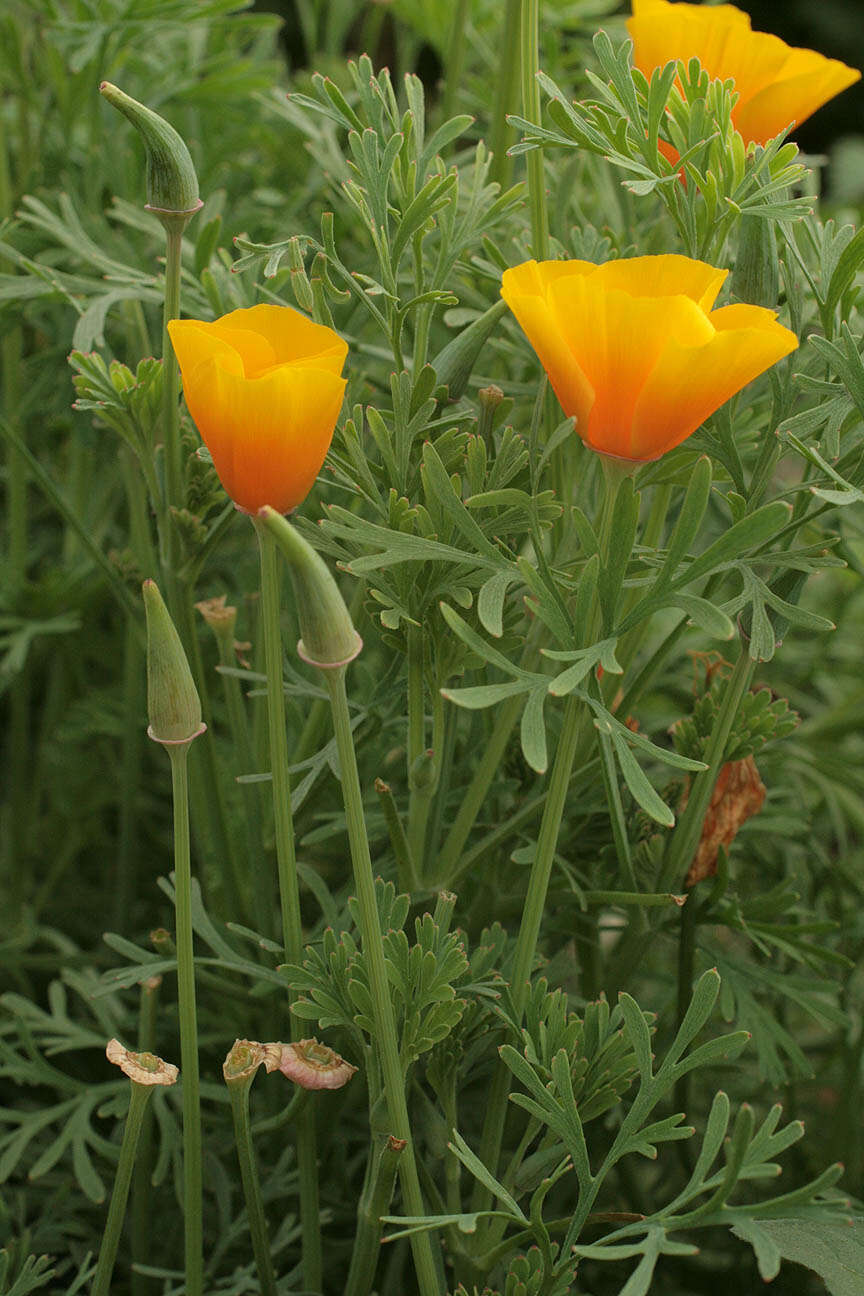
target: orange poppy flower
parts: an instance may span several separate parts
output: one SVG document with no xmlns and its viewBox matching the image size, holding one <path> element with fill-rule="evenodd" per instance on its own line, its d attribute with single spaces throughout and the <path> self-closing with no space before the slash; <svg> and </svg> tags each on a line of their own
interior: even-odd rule
<svg viewBox="0 0 864 1296">
<path fill-rule="evenodd" d="M 234 311 L 211 323 L 194 320 L 174 320 L 167 325 L 182 374 L 186 404 L 210 453 L 223 486 L 238 508 L 253 514 L 267 504 L 283 514 L 296 507 L 308 495 L 326 455 L 344 395 L 345 381 L 341 376 L 348 346 L 332 329 L 315 323 L 290 307 L 264 304 Z"/>
<path fill-rule="evenodd" d="M 600 452 L 635 461 L 656 459 L 687 438 L 709 415 L 744 386 L 798 346 L 796 335 L 776 322 L 775 312 L 748 304 L 711 309 L 728 272 L 677 254 L 616 260 L 598 266 L 582 260 L 527 262 L 503 272 L 501 293 L 536 350 L 565 413 L 575 419 L 577 432 L 586 444 Z"/>
<path fill-rule="evenodd" d="M 738 98 L 732 113 L 733 124 L 746 142 L 765 143 L 794 122 L 797 126 L 833 97 L 860 79 L 861 72 L 809 49 L 792 47 L 772 34 L 752 31 L 750 16 L 731 4 L 706 5 L 655 0 L 632 0 L 633 15 L 626 23 L 634 45 L 634 63 L 646 77 L 673 60 L 688 61 L 695 56 L 713 79 L 734 80 Z"/>
</svg>

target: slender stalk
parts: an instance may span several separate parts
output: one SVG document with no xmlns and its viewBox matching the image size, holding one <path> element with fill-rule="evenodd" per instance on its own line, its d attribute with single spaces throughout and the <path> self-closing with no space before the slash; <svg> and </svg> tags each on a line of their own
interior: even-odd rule
<svg viewBox="0 0 864 1296">
<path fill-rule="evenodd" d="M 528 997 L 530 973 L 532 968 L 574 759 L 586 720 L 582 700 L 571 695 L 568 699 L 548 790 L 517 941 L 511 978 L 511 995 L 516 1019 L 520 1021 Z M 492 1174 L 496 1175 L 507 1111 L 507 1097 L 509 1089 L 509 1071 L 499 1063 L 489 1093 L 479 1155 Z M 488 1209 L 491 1198 L 489 1191 L 478 1181 L 473 1192 L 472 1211 Z"/>
<path fill-rule="evenodd" d="M 275 540 L 265 526 L 253 519 L 259 546 L 261 574 L 261 628 L 263 634 L 267 682 L 268 724 L 280 909 L 286 962 L 299 963 L 302 959 L 302 931 L 291 796 L 284 693 L 282 681 L 282 645 L 279 616 L 280 610 L 281 567 L 278 562 Z M 323 1271 L 314 1104 L 310 1103 L 297 1123 L 297 1144 L 304 1285 L 312 1291 L 320 1291 Z M 292 1028 L 302 1033 L 302 1023 L 292 1014 Z"/>
<path fill-rule="evenodd" d="M 260 1287 L 261 1296 L 278 1296 L 258 1174 L 251 1134 L 249 1110 L 249 1095 L 253 1076 L 227 1082 L 231 1105 L 237 1151 L 253 1249 Z"/>
<path fill-rule="evenodd" d="M 757 664 L 750 658 L 747 646 L 742 646 L 738 661 L 727 683 L 723 701 L 717 714 L 705 754 L 707 769 L 696 774 L 691 785 L 687 806 L 679 819 L 670 839 L 656 889 L 661 892 L 680 886 L 698 845 L 705 816 L 716 781 L 724 760 L 728 739 L 743 697 L 748 689 Z"/>
<path fill-rule="evenodd" d="M 343 1296 L 368 1296 L 374 1281 L 380 1249 L 382 1229 L 381 1218 L 389 1208 L 405 1146 L 403 1142 L 390 1136 L 376 1154 L 372 1172 L 359 1202 L 357 1225 L 349 1272 Z"/>
<path fill-rule="evenodd" d="M 390 1126 L 395 1137 L 407 1141 L 400 1160 L 400 1178 L 406 1214 L 421 1216 L 424 1211 L 405 1092 L 403 1067 L 399 1049 L 395 1016 L 387 972 L 359 779 L 352 735 L 343 668 L 322 671 L 330 695 L 355 883 L 360 911 L 362 945 L 368 974 L 375 1021 L 376 1034 Z M 438 1296 L 442 1289 L 433 1257 L 430 1238 L 426 1232 L 411 1236 L 411 1243 L 421 1296 Z"/>
<path fill-rule="evenodd" d="M 380 779 L 375 779 L 375 788 L 380 800 L 396 862 L 399 890 L 411 895 L 416 887 L 416 879 L 410 847 L 395 802 L 390 786 Z"/>
<path fill-rule="evenodd" d="M 449 832 L 439 853 L 437 863 L 437 875 L 446 884 L 461 870 L 461 858 L 464 847 L 494 777 L 497 771 L 524 703 L 524 699 L 518 697 L 508 699 L 497 709 L 493 729 Z"/>
<path fill-rule="evenodd" d="M 504 188 L 508 184 L 512 169 L 512 161 L 507 155 L 508 139 L 511 133 L 506 118 L 508 112 L 515 106 L 518 92 L 519 58 L 519 19 L 522 0 L 506 0 L 501 40 L 499 45 L 500 59 L 496 69 L 496 92 L 489 138 L 490 151 L 493 155 L 490 177 Z"/>
<path fill-rule="evenodd" d="M 193 936 L 191 909 L 191 871 L 188 806 L 188 743 L 165 747 L 171 759 L 174 812 L 174 852 L 177 964 L 180 1032 L 183 1129 L 184 1230 L 185 1244 L 185 1289 L 187 1296 L 203 1296 L 202 1158 L 198 1047 Z"/>
<path fill-rule="evenodd" d="M 165 290 L 163 308 L 163 433 L 165 452 L 165 493 L 169 507 L 181 507 L 183 502 L 182 465 L 179 429 L 179 403 L 180 385 L 179 368 L 167 328 L 168 323 L 179 316 L 182 233 L 187 219 L 164 222 L 166 237 Z M 176 543 L 169 525 L 166 558 L 174 558 Z"/>
<path fill-rule="evenodd" d="M 469 10 L 469 0 L 456 0 L 453 9 L 453 14 L 444 69 L 444 87 L 442 101 L 442 119 L 446 122 L 454 115 L 456 99 L 461 86 L 467 40 L 466 26 Z"/>
<path fill-rule="evenodd" d="M 568 790 L 577 752 L 581 752 L 583 761 L 592 737 L 592 722 L 587 708 L 578 697 L 571 694 L 567 700 L 548 789 L 517 940 L 511 977 L 511 998 L 516 1019 L 520 1023 L 530 988 L 530 979 Z M 497 1172 L 507 1111 L 509 1073 L 502 1063 L 496 1070 L 488 1102 L 481 1141 L 480 1158 L 494 1176 Z M 601 558 L 606 561 L 618 489 L 628 473 L 627 465 L 603 456 L 603 492 L 597 529 Z M 476 1181 L 471 1210 L 487 1210 L 492 1200 L 489 1190 Z M 600 609 L 595 607 L 587 633 L 590 644 L 599 628 Z M 597 979 L 592 968 L 591 980 Z"/>
<path fill-rule="evenodd" d="M 541 120 L 540 90 L 536 77 L 539 70 L 539 0 L 522 0 L 520 41 L 521 45 L 521 80 L 523 113 L 526 119 L 539 125 Z M 532 254 L 538 261 L 549 257 L 549 235 L 544 166 L 544 152 L 538 147 L 527 154 L 528 184 L 532 231 Z"/>
<path fill-rule="evenodd" d="M 130 1103 L 124 1129 L 117 1172 L 114 1183 L 106 1226 L 102 1239 L 91 1296 L 110 1296 L 111 1282 L 123 1224 L 138 1142 L 144 1116 L 153 1086 L 140 1084 L 133 1081 L 131 1085 Z"/>
<path fill-rule="evenodd" d="M 235 794 L 239 803 L 246 857 L 242 864 L 236 860 L 236 853 L 232 852 L 234 867 L 234 890 L 241 897 L 244 909 L 250 914 L 259 932 L 270 936 L 269 923 L 271 899 L 271 882 L 257 824 L 260 816 L 256 813 L 253 820 L 253 808 L 257 812 L 259 789 L 255 785 L 247 789 L 235 786 Z M 228 718 L 235 773 L 253 774 L 257 767 L 239 679 L 233 674 L 220 671 Z M 220 665 L 229 669 L 235 665 L 231 641 L 223 635 L 216 635 Z"/>
<path fill-rule="evenodd" d="M 677 1004 L 676 1029 L 680 1027 L 691 1001 L 694 973 L 696 925 L 696 903 L 692 888 L 681 910 L 679 924 Z M 689 1075 L 680 1077 L 675 1087 L 675 1110 L 687 1111 L 689 1103 Z"/>
<path fill-rule="evenodd" d="M 132 1296 L 145 1296 L 153 1290 L 154 1278 L 135 1271 L 135 1263 L 155 1262 L 152 1251 L 152 1227 L 150 1207 L 152 1189 L 153 1153 L 152 1133 L 153 1109 L 147 1108 L 142 1119 L 139 1146 L 132 1183 L 131 1251 L 133 1268 L 131 1278 Z M 151 977 L 142 983 L 140 989 L 139 1018 L 137 1049 L 138 1053 L 153 1053 L 156 1045 L 156 1018 L 162 977 Z"/>
<path fill-rule="evenodd" d="M 124 630 L 123 665 L 123 703 L 124 725 L 121 760 L 122 773 L 119 834 L 114 893 L 114 918 L 118 925 L 125 921 L 132 897 L 138 846 L 137 823 L 137 805 L 141 781 L 142 751 L 143 743 L 140 719 L 145 707 L 144 686 L 144 655 L 139 628 L 131 618 L 126 618 Z M 150 1046 L 138 1046 L 143 1051 L 151 1051 Z"/>
</svg>

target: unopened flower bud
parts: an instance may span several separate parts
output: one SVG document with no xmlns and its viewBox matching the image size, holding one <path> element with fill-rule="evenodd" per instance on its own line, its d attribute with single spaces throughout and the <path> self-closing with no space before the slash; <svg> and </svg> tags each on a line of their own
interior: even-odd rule
<svg viewBox="0 0 864 1296">
<path fill-rule="evenodd" d="M 731 291 L 741 302 L 764 307 L 776 307 L 779 295 L 779 267 L 777 246 L 773 220 L 746 214 L 739 220 L 738 249 L 731 281 Z"/>
<path fill-rule="evenodd" d="M 143 138 L 146 155 L 146 181 L 147 207 L 160 216 L 188 218 L 203 205 L 199 197 L 197 177 L 189 150 L 178 132 L 163 118 L 107 81 L 100 84 L 100 94 L 127 117 Z"/>
<path fill-rule="evenodd" d="M 329 1048 L 313 1038 L 282 1046 L 280 1069 L 283 1074 L 305 1089 L 313 1090 L 342 1088 L 358 1069 Z"/>
<path fill-rule="evenodd" d="M 350 615 L 335 580 L 320 556 L 283 516 L 269 506 L 259 510 L 258 518 L 273 536 L 288 564 L 293 584 L 301 632 L 297 650 L 303 660 L 322 669 L 331 669 L 349 664 L 362 649 L 363 642 L 353 625 Z"/>
<path fill-rule="evenodd" d="M 136 1084 L 147 1086 L 170 1086 L 176 1083 L 179 1073 L 177 1067 L 148 1052 L 139 1053 L 128 1050 L 116 1039 L 111 1039 L 106 1047 L 106 1057 Z"/>
<path fill-rule="evenodd" d="M 469 379 L 483 347 L 497 327 L 504 312 L 501 302 L 496 302 L 481 315 L 476 318 L 442 349 L 433 362 L 438 384 L 447 388 L 450 400 L 458 400 L 467 389 Z"/>
<path fill-rule="evenodd" d="M 198 602 L 194 605 L 206 623 L 214 633 L 217 639 L 226 643 L 233 649 L 235 627 L 237 616 L 237 608 L 226 604 L 227 595 L 223 595 Z"/>
<path fill-rule="evenodd" d="M 148 579 L 143 585 L 147 630 L 148 735 L 154 740 L 165 744 L 188 743 L 204 731 L 200 702 L 184 650 L 167 608 L 154 581 Z"/>
<path fill-rule="evenodd" d="M 416 791 L 426 791 L 434 786 L 437 774 L 437 770 L 434 752 L 432 749 L 427 749 L 416 757 L 412 764 L 410 771 L 410 784 L 412 789 Z"/>
</svg>

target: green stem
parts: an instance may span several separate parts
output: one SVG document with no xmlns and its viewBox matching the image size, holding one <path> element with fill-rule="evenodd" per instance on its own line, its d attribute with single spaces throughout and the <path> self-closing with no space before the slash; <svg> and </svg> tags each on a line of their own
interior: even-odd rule
<svg viewBox="0 0 864 1296">
<path fill-rule="evenodd" d="M 240 896 L 244 908 L 251 916 L 259 932 L 270 937 L 271 884 L 257 823 L 258 813 L 253 824 L 253 807 L 257 812 L 259 788 L 254 785 L 248 789 L 234 784 L 242 822 L 246 855 L 245 869 L 237 859 L 236 852 L 231 852 L 234 868 L 234 891 Z M 257 767 L 252 745 L 250 730 L 239 679 L 233 674 L 220 672 L 228 717 L 235 773 L 253 774 Z M 222 635 L 216 635 L 220 664 L 228 669 L 235 665 L 231 640 Z"/>
<path fill-rule="evenodd" d="M 671 836 L 655 890 L 661 892 L 680 888 L 698 845 L 705 817 L 719 772 L 724 762 L 728 739 L 743 697 L 750 685 L 757 664 L 750 657 L 746 646 L 742 646 L 738 661 L 727 683 L 722 703 L 715 719 L 704 758 L 708 768 L 694 776 L 687 804 Z"/>
<path fill-rule="evenodd" d="M 500 61 L 496 70 L 496 93 L 489 138 L 490 150 L 493 154 L 490 177 L 504 188 L 508 184 L 512 169 L 512 160 L 507 155 L 508 139 L 511 133 L 506 119 L 508 111 L 515 107 L 518 91 L 519 59 L 519 20 L 522 0 L 507 0 L 500 44 Z"/>
<path fill-rule="evenodd" d="M 102 1239 L 91 1296 L 109 1296 L 113 1271 L 118 1249 L 135 1159 L 136 1150 L 144 1116 L 153 1086 L 131 1082 L 130 1102 L 123 1135 L 117 1171 L 113 1187 L 107 1222 Z"/>
<path fill-rule="evenodd" d="M 185 1253 L 185 1291 L 188 1296 L 203 1296 L 202 1161 L 198 1046 L 193 937 L 191 910 L 191 872 L 188 803 L 188 743 L 167 747 L 171 761 L 174 814 L 174 859 L 178 993 L 182 1075 L 184 1219 Z"/>
<path fill-rule="evenodd" d="M 401 891 L 411 895 L 416 888 L 416 879 L 410 847 L 395 802 L 390 786 L 380 779 L 375 780 L 375 789 L 378 794 L 396 861 L 398 886 Z"/>
<path fill-rule="evenodd" d="M 423 878 L 423 858 L 425 851 L 425 827 L 428 814 L 431 793 L 424 780 L 422 786 L 417 784 L 418 764 L 425 749 L 424 671 L 424 639 L 422 629 L 412 627 L 408 629 L 407 644 L 407 690 L 408 712 L 407 739 L 407 766 L 409 789 L 408 840 L 417 877 Z"/>
<path fill-rule="evenodd" d="M 323 671 L 331 702 L 355 884 L 359 904 L 362 943 L 370 987 L 389 1121 L 395 1137 L 407 1141 L 400 1162 L 400 1176 L 406 1214 L 420 1216 L 424 1211 L 405 1093 L 403 1065 L 400 1055 L 394 1009 L 387 972 L 359 779 L 352 735 L 343 668 Z M 428 1233 L 419 1233 L 410 1238 L 421 1296 L 438 1296 L 441 1290 Z"/>
<path fill-rule="evenodd" d="M 132 1296 L 145 1296 L 153 1290 L 154 1278 L 137 1272 L 134 1267 L 138 1263 L 155 1263 L 152 1244 L 152 1225 L 150 1208 L 152 1193 L 153 1153 L 152 1133 L 153 1119 L 152 1109 L 146 1108 L 141 1126 L 139 1148 L 132 1184 L 131 1250 L 133 1269 L 131 1278 Z M 156 1018 L 162 977 L 153 977 L 141 982 L 137 1047 L 138 1053 L 154 1053 L 156 1045 Z"/>
<path fill-rule="evenodd" d="M 517 940 L 511 977 L 511 999 L 516 1020 L 520 1023 L 530 988 L 530 979 L 568 790 L 577 752 L 584 763 L 593 731 L 590 713 L 580 698 L 571 694 L 567 699 L 553 767 L 550 779 Z M 502 1063 L 497 1068 L 489 1097 L 481 1142 L 480 1159 L 495 1176 L 497 1172 L 507 1111 L 509 1073 Z M 604 455 L 601 459 L 604 485 L 597 528 L 601 559 L 606 563 L 616 499 L 620 487 L 633 466 Z M 472 1210 L 486 1210 L 492 1202 L 491 1193 L 478 1180 L 473 1195 Z M 592 643 L 599 628 L 600 608 L 594 607 L 587 629 L 587 642 Z"/>
<path fill-rule="evenodd" d="M 368 1296 L 373 1284 L 380 1250 L 382 1229 L 381 1217 L 388 1211 L 392 1199 L 396 1178 L 405 1148 L 403 1142 L 390 1136 L 375 1154 L 375 1162 L 369 1182 L 365 1188 L 358 1206 L 357 1225 L 349 1272 L 343 1296 Z"/>
<path fill-rule="evenodd" d="M 453 7 L 453 14 L 444 69 L 444 90 L 442 102 L 442 119 L 445 123 L 454 115 L 456 99 L 461 86 L 467 40 L 466 26 L 469 10 L 469 0 L 458 0 Z M 422 181 L 422 177 L 417 178 Z"/>
<path fill-rule="evenodd" d="M 179 430 L 179 405 L 180 383 L 179 368 L 166 325 L 180 315 L 180 296 L 182 232 L 186 221 L 165 221 L 166 241 L 165 290 L 163 309 L 163 434 L 165 450 L 165 469 L 166 495 L 168 506 L 180 508 L 183 502 L 182 463 Z M 176 559 L 174 534 L 169 525 L 168 548 L 167 557 Z"/>
<path fill-rule="evenodd" d="M 233 1119 L 237 1151 L 255 1261 L 262 1296 L 276 1296 L 277 1290 L 258 1174 L 251 1135 L 249 1109 L 249 1096 L 253 1076 L 227 1081 Z"/>
<path fill-rule="evenodd" d="M 528 996 L 531 974 L 574 759 L 586 723 L 585 708 L 580 698 L 571 695 L 568 699 L 548 790 L 517 941 L 511 978 L 511 995 L 515 1019 L 520 1021 Z M 496 1175 L 506 1116 L 509 1087 L 509 1071 L 499 1063 L 489 1094 L 479 1156 L 492 1174 Z M 490 1191 L 478 1181 L 475 1187 L 471 1210 L 487 1210 L 492 1200 Z"/>
<path fill-rule="evenodd" d="M 539 0 L 522 0 L 520 41 L 521 47 L 521 78 L 523 115 L 528 120 L 539 125 L 541 121 L 540 89 L 536 77 L 539 70 Z M 544 166 L 544 151 L 538 147 L 527 154 L 528 185 L 532 232 L 532 253 L 535 259 L 542 260 L 549 258 L 549 235 Z"/>
<path fill-rule="evenodd" d="M 439 854 L 437 864 L 437 875 L 447 883 L 461 871 L 461 858 L 464 846 L 473 827 L 490 786 L 500 766 L 501 761 L 524 703 L 523 697 L 509 698 L 497 709 L 493 729 L 452 825 Z"/>
<path fill-rule="evenodd" d="M 261 628 L 263 634 L 267 682 L 268 724 L 277 864 L 285 962 L 297 964 L 302 961 L 302 929 L 292 810 L 282 666 L 282 643 L 280 625 L 280 605 L 281 571 L 275 541 L 266 526 L 253 519 L 259 546 L 261 574 Z M 319 1291 L 322 1285 L 323 1263 L 320 1223 L 317 1152 L 314 1122 L 314 1108 L 311 1102 L 297 1125 L 297 1143 L 304 1285 L 312 1291 Z M 302 1034 L 302 1022 L 292 1013 L 292 1028 Z"/>
<path fill-rule="evenodd" d="M 676 1029 L 680 1028 L 691 1001 L 694 976 L 696 923 L 696 903 L 692 888 L 680 912 L 678 956 L 677 1012 L 676 1021 Z M 675 1087 L 675 1110 L 686 1111 L 689 1104 L 689 1074 L 680 1077 Z"/>
</svg>

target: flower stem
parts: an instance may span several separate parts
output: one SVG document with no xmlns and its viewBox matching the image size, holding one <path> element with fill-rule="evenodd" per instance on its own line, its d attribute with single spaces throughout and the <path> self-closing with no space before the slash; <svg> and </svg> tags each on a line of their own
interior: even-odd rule
<svg viewBox="0 0 864 1296">
<path fill-rule="evenodd" d="M 182 464 L 179 431 L 179 397 L 180 389 L 179 368 L 167 328 L 168 323 L 179 316 L 182 234 L 185 223 L 178 221 L 165 222 L 166 238 L 165 286 L 163 310 L 163 433 L 165 452 L 165 491 L 168 507 L 182 507 Z M 172 557 L 175 546 L 174 534 L 169 522 L 168 555 Z"/>
<path fill-rule="evenodd" d="M 262 1296 L 275 1296 L 277 1292 L 257 1167 L 251 1135 L 249 1109 L 249 1096 L 253 1075 L 227 1083 L 230 1099 L 237 1151 L 255 1261 Z"/>
<path fill-rule="evenodd" d="M 523 115 L 528 120 L 539 125 L 541 118 L 540 90 L 536 77 L 539 70 L 539 0 L 522 0 L 520 41 L 521 49 L 521 78 Z M 549 257 L 549 235 L 544 168 L 544 154 L 542 148 L 535 148 L 527 154 L 528 187 L 532 230 L 532 252 L 535 259 L 543 260 Z"/>
<path fill-rule="evenodd" d="M 181 1076 L 183 1123 L 184 1226 L 185 1244 L 185 1296 L 203 1296 L 202 1158 L 198 1047 L 193 938 L 191 911 L 191 874 L 188 801 L 188 744 L 167 746 L 171 762 L 174 815 L 174 859 L 178 993 L 181 1053 Z"/>
<path fill-rule="evenodd" d="M 522 0 L 507 0 L 500 43 L 501 59 L 496 76 L 496 93 L 490 130 L 489 145 L 493 155 L 490 178 L 505 188 L 509 180 L 513 162 L 507 155 L 508 138 L 510 131 L 506 118 L 508 112 L 515 104 L 518 88 L 519 19 Z"/>
<path fill-rule="evenodd" d="M 282 679 L 282 644 L 279 618 L 281 569 L 273 536 L 265 526 L 253 519 L 259 545 L 261 574 L 261 627 L 263 635 L 267 682 L 268 722 L 278 880 L 285 961 L 296 964 L 302 961 L 302 932 L 291 796 L 284 693 Z M 304 1285 L 312 1291 L 320 1291 L 323 1271 L 314 1104 L 309 1103 L 297 1125 L 297 1142 Z M 302 1023 L 292 1014 L 292 1027 L 302 1033 Z"/>
<path fill-rule="evenodd" d="M 133 1081 L 131 1085 L 130 1103 L 125 1124 L 117 1171 L 113 1187 L 107 1222 L 102 1239 L 91 1296 L 109 1296 L 112 1276 L 120 1239 L 138 1142 L 144 1116 L 153 1087 L 149 1085 L 138 1084 Z"/>
<path fill-rule="evenodd" d="M 369 1181 L 364 1189 L 358 1208 L 358 1219 L 349 1272 L 343 1296 L 368 1296 L 374 1281 L 380 1249 L 382 1228 L 381 1217 L 388 1211 L 394 1190 L 396 1176 L 405 1150 L 402 1141 L 389 1136 L 380 1150 L 375 1149 L 373 1167 Z"/>
<path fill-rule="evenodd" d="M 133 1266 L 138 1263 L 154 1262 L 152 1251 L 152 1227 L 150 1207 L 152 1189 L 153 1155 L 152 1131 L 153 1113 L 149 1107 L 144 1114 L 141 1127 L 139 1146 L 132 1185 L 131 1253 Z M 140 990 L 139 1021 L 137 1043 L 137 1052 L 154 1052 L 156 1044 L 156 1019 L 161 981 L 161 977 L 152 977 L 142 982 Z M 138 1272 L 133 1269 L 131 1278 L 132 1296 L 144 1296 L 153 1290 L 154 1279 Z"/>
<path fill-rule="evenodd" d="M 530 988 L 530 979 L 569 785 L 577 752 L 586 760 L 593 730 L 590 712 L 579 697 L 571 694 L 567 700 L 548 789 L 517 940 L 511 977 L 511 996 L 516 1022 L 520 1023 Z M 496 1071 L 488 1101 L 481 1143 L 480 1159 L 496 1176 L 506 1119 L 509 1072 L 501 1063 Z M 615 503 L 619 488 L 633 467 L 604 457 L 602 461 L 604 487 L 597 530 L 602 561 L 607 559 Z M 474 1189 L 472 1210 L 488 1209 L 492 1195 L 478 1180 Z M 587 631 L 587 643 L 592 643 L 599 628 L 600 610 L 595 607 Z"/>
<path fill-rule="evenodd" d="M 406 1214 L 423 1216 L 424 1209 L 406 1100 L 403 1067 L 399 1049 L 395 1016 L 387 972 L 359 779 L 351 729 L 343 668 L 322 671 L 330 695 L 355 883 L 360 912 L 362 946 L 368 974 L 390 1126 L 395 1137 L 407 1141 L 400 1159 L 400 1177 Z M 411 1243 L 421 1296 L 437 1296 L 441 1288 L 433 1257 L 430 1237 L 426 1232 L 412 1235 Z"/>
</svg>

